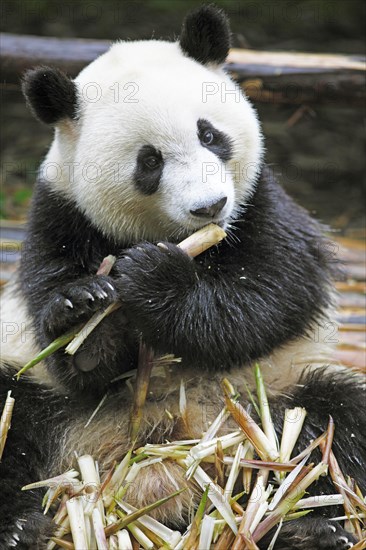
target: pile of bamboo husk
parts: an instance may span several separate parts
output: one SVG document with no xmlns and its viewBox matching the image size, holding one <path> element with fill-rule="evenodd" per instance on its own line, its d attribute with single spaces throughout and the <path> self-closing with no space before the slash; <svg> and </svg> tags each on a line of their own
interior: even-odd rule
<svg viewBox="0 0 366 550">
<path fill-rule="evenodd" d="M 136 449 L 131 448 L 121 462 L 105 475 L 104 480 L 99 478 L 97 462 L 89 455 L 77 457 L 78 468 L 55 477 L 26 486 L 23 490 L 48 487 L 43 502 L 45 514 L 55 508 L 54 522 L 58 526 L 46 549 L 60 548 L 81 550 L 104 549 L 170 548 L 177 550 L 207 549 L 222 550 L 257 550 L 261 540 L 271 529 L 276 528 L 268 549 L 273 549 L 284 522 L 300 518 L 311 513 L 315 507 L 338 505 L 344 507 L 344 515 L 329 520 L 342 522 L 360 541 L 353 548 L 359 550 L 366 547 L 366 532 L 365 527 L 366 509 L 365 500 L 356 483 L 343 474 L 332 451 L 334 424 L 330 418 L 328 429 L 298 454 L 291 457 L 307 412 L 301 408 L 287 409 L 284 416 L 282 433 L 279 441 L 274 430 L 264 384 L 259 365 L 255 365 L 257 400 L 250 396 L 260 420 L 258 424 L 240 403 L 238 394 L 226 378 L 222 383 L 225 406 L 200 439 L 165 442 L 161 444 L 148 444 Z M 192 520 L 183 532 L 173 530 L 156 520 L 150 513 L 188 489 L 185 485 L 166 497 L 138 510 L 125 500 L 126 492 L 141 470 L 172 459 L 184 470 L 187 482 L 192 479 L 201 490 L 201 499 L 197 508 L 192 511 Z M 334 495 L 306 496 L 307 489 L 320 477 L 328 474 L 334 483 Z M 218 435 L 229 421 L 234 420 L 238 429 L 224 435 Z M 322 459 L 317 463 L 309 462 L 310 455 L 317 446 L 321 449 Z M 186 404 L 184 383 L 180 390 L 180 411 L 184 416 Z"/>
</svg>

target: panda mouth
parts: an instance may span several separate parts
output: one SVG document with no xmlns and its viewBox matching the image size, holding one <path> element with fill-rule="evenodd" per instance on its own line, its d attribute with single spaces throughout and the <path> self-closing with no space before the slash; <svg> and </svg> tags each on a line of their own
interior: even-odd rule
<svg viewBox="0 0 366 550">
<path fill-rule="evenodd" d="M 213 223 L 221 227 L 224 227 L 228 222 L 228 218 L 226 217 L 221 217 L 223 218 L 218 218 L 206 219 L 204 226 L 210 223 Z"/>
<path fill-rule="evenodd" d="M 198 220 L 190 220 L 186 227 L 186 229 L 193 230 L 198 230 L 210 224 L 211 223 L 215 224 L 224 229 L 226 228 L 229 222 L 229 218 L 212 219 L 206 218 L 208 219 L 203 220 L 202 219 L 200 223 Z"/>
</svg>

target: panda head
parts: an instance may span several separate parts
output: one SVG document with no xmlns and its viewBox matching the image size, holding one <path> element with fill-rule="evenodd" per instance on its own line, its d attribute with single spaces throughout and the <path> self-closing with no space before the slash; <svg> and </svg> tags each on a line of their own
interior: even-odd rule
<svg viewBox="0 0 366 550">
<path fill-rule="evenodd" d="M 158 240 L 163 239 L 176 240 L 212 221 L 227 227 L 238 217 L 253 192 L 260 166 L 262 154 L 262 138 L 255 110 L 222 68 L 230 46 L 230 30 L 226 16 L 214 6 L 203 6 L 187 15 L 178 42 L 155 41 L 117 42 L 103 55 L 90 64 L 73 81 L 59 70 L 42 67 L 26 73 L 23 89 L 31 109 L 41 121 L 56 126 L 55 139 L 41 169 L 41 177 L 58 193 L 75 202 L 90 222 L 106 235 L 120 241 Z"/>
</svg>

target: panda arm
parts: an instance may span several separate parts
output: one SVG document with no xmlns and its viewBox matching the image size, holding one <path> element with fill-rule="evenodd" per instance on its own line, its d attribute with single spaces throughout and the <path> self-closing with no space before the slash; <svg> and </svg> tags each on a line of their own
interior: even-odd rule
<svg viewBox="0 0 366 550">
<path fill-rule="evenodd" d="M 37 182 L 26 239 L 23 249 L 20 270 L 20 291 L 25 297 L 38 345 L 43 348 L 60 335 L 85 322 L 97 311 L 101 311 L 119 298 L 113 277 L 95 275 L 103 258 L 109 254 L 118 255 L 120 247 L 100 234 L 87 220 L 74 204 L 55 192 L 51 192 L 48 183 Z M 124 313 L 120 310 L 113 313 L 93 331 L 92 337 L 87 339 L 77 354 L 73 356 L 65 354 L 63 348 L 47 359 L 48 368 L 62 385 L 67 386 L 70 391 L 100 394 L 115 376 L 131 368 L 137 346 L 135 335 L 128 330 Z"/>
<path fill-rule="evenodd" d="M 72 203 L 51 190 L 46 183 L 38 182 L 35 191 L 26 240 L 23 248 L 20 271 L 21 288 L 26 298 L 31 316 L 40 332 L 46 333 L 46 340 L 52 339 L 117 299 L 117 292 L 110 277 L 96 275 L 98 267 L 104 256 L 115 253 L 115 245 L 109 242 L 98 233 Z M 42 339 L 42 345 L 47 342 Z"/>
<path fill-rule="evenodd" d="M 329 304 L 329 273 L 324 242 L 317 226 L 304 211 L 295 205 L 274 182 L 262 180 L 259 188 L 231 240 L 227 241 L 193 261 L 173 245 L 166 244 L 168 251 L 148 243 L 130 249 L 118 265 L 121 275 L 119 292 L 129 318 L 141 332 L 145 340 L 158 351 L 174 353 L 193 363 L 217 366 L 228 366 L 261 357 L 287 341 L 305 333 L 321 315 Z"/>
</svg>

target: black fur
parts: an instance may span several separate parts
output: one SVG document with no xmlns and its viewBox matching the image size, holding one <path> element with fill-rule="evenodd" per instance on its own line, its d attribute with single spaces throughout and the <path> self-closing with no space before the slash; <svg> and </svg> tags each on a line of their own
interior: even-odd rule
<svg viewBox="0 0 366 550">
<path fill-rule="evenodd" d="M 229 161 L 232 157 L 233 150 L 233 146 L 232 141 L 229 136 L 215 128 L 210 122 L 204 119 L 199 119 L 197 123 L 198 135 L 202 145 L 214 153 L 219 158 L 224 162 Z M 207 144 L 204 143 L 203 138 L 204 134 L 208 131 L 211 132 L 213 136 L 213 139 L 211 143 Z"/>
<path fill-rule="evenodd" d="M 156 192 L 158 188 L 163 170 L 164 164 L 161 152 L 156 150 L 152 145 L 143 145 L 139 151 L 137 157 L 136 166 L 133 177 L 136 188 L 142 193 L 146 195 L 150 195 Z M 154 160 L 155 164 L 150 165 L 150 160 Z"/>
<path fill-rule="evenodd" d="M 68 76 L 58 69 L 46 67 L 38 67 L 38 68 L 27 71 L 23 79 L 22 88 L 28 104 L 35 116 L 42 122 L 48 124 L 56 124 L 61 120 L 66 118 L 75 119 L 77 116 L 77 99 L 78 97 L 76 85 Z"/>
<path fill-rule="evenodd" d="M 280 534 L 274 546 L 274 550 L 348 550 L 351 543 L 355 544 L 357 541 L 355 537 L 341 527 L 337 521 L 329 521 L 324 518 L 312 515 L 296 521 L 286 521 L 281 528 Z M 261 550 L 267 550 L 275 531 L 274 529 L 270 534 L 262 539 L 258 545 Z M 336 510 L 342 514 L 341 507 Z"/>
<path fill-rule="evenodd" d="M 54 529 L 50 516 L 44 516 L 41 507 L 42 491 L 36 490 L 21 492 L 21 486 L 59 474 L 61 472 L 52 472 L 52 458 L 55 448 L 68 422 L 68 400 L 28 381 L 25 376 L 19 385 L 4 371 L 0 369 L 0 403 L 4 403 L 7 391 L 11 390 L 16 403 L 13 410 L 12 425 L 9 431 L 5 449 L 0 466 L 0 483 L 1 487 L 0 506 L 1 513 L 0 526 L 0 548 L 6 550 L 12 547 L 22 550 L 34 550 L 44 547 Z"/>
<path fill-rule="evenodd" d="M 72 327 L 88 320 L 93 313 L 108 305 L 117 298 L 116 287 L 116 281 L 110 277 L 102 277 L 94 275 L 105 255 L 112 254 L 118 256 L 123 248 L 129 246 L 129 242 L 118 244 L 104 236 L 94 228 L 73 204 L 51 192 L 45 182 L 38 182 L 34 193 L 33 206 L 31 210 L 27 237 L 23 247 L 20 274 L 21 287 L 27 298 L 30 314 L 33 320 L 36 337 L 41 347 L 45 346 L 56 337 L 67 331 Z M 110 380 L 121 371 L 129 370 L 134 363 L 137 352 L 137 336 L 132 328 L 127 326 L 124 312 L 120 309 L 107 317 L 99 327 L 94 330 L 92 338 L 87 339 L 80 351 L 83 355 L 76 355 L 73 359 L 61 350 L 53 355 L 49 361 L 49 367 L 54 376 L 76 392 L 80 391 L 102 393 Z M 98 362 L 98 366 L 92 373 L 84 371 L 83 364 L 88 363 L 88 358 Z M 72 302 L 73 308 L 68 306 L 66 300 Z"/>
<path fill-rule="evenodd" d="M 92 373 L 76 370 L 72 358 L 61 351 L 49 359 L 49 366 L 65 384 L 76 391 L 82 388 L 102 392 L 108 381 L 122 371 L 130 368 L 137 352 L 137 335 L 141 333 L 145 341 L 158 352 L 171 353 L 200 368 L 226 368 L 265 356 L 275 348 L 304 333 L 321 314 L 328 304 L 329 267 L 326 256 L 326 245 L 315 222 L 285 194 L 268 172 L 264 170 L 256 191 L 241 220 L 235 223 L 234 236 L 192 261 L 173 244 L 167 244 L 168 251 L 149 243 L 140 243 L 136 246 L 124 239 L 117 243 L 105 237 L 89 223 L 76 206 L 50 192 L 46 183 L 38 182 L 35 194 L 20 272 L 22 286 L 40 345 L 44 346 L 57 336 L 86 319 L 103 304 L 107 305 L 117 298 L 123 303 L 123 310 L 115 312 L 93 331 L 93 337 L 86 340 L 84 347 L 93 358 L 99 358 L 98 367 Z M 111 253 L 119 257 L 110 277 L 102 278 L 95 275 L 101 259 Z M 100 285 L 107 296 L 91 300 L 90 294 L 95 295 L 96 285 Z"/>
<path fill-rule="evenodd" d="M 230 30 L 228 20 L 224 12 L 213 5 L 204 5 L 189 13 L 186 17 L 183 23 L 180 39 L 180 44 L 182 51 L 190 57 L 203 64 L 211 63 L 220 64 L 224 62 L 228 54 L 230 46 Z"/>
</svg>

